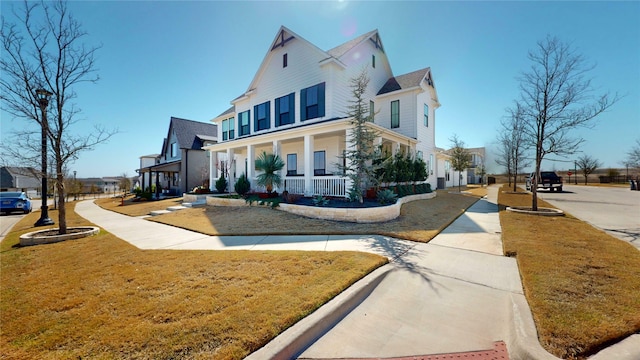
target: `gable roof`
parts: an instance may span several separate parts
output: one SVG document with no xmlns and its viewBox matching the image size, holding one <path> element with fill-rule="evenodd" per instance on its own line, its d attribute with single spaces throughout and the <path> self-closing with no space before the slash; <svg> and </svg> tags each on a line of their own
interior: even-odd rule
<svg viewBox="0 0 640 360">
<path fill-rule="evenodd" d="M 192 120 L 171 117 L 169 132 L 167 138 L 170 138 L 172 128 L 175 133 L 179 148 L 184 149 L 195 149 L 200 150 L 203 145 L 202 141 L 205 136 L 207 139 L 216 138 L 217 136 L 217 127 L 215 124 L 200 122 Z"/>
<path fill-rule="evenodd" d="M 343 56 L 347 52 L 359 44 L 368 39 L 372 37 L 378 33 L 378 29 L 371 31 L 356 38 L 348 41 L 334 48 L 327 51 L 327 53 L 332 57 L 339 58 Z M 377 41 L 379 41 L 379 37 L 376 37 Z"/>
<path fill-rule="evenodd" d="M 2 167 L 0 171 L 0 187 L 5 188 L 37 188 L 41 186 L 41 182 L 38 171 L 31 167 L 16 167 L 8 166 L 6 167 Z"/>
<path fill-rule="evenodd" d="M 388 80 L 376 95 L 380 95 L 388 93 L 399 90 L 404 90 L 420 86 L 423 79 L 429 79 L 430 85 L 433 86 L 433 82 L 430 75 L 430 68 L 428 67 L 423 69 L 417 70 L 406 74 L 393 77 Z"/>
<path fill-rule="evenodd" d="M 371 40 L 373 44 L 384 52 L 381 40 L 377 29 L 368 32 L 344 43 L 327 51 L 322 50 L 315 45 L 284 26 L 280 26 L 276 36 L 272 42 L 268 52 L 263 59 L 247 90 L 242 94 L 231 100 L 232 104 L 236 101 L 246 96 L 253 90 L 272 51 L 280 47 L 285 47 L 288 42 L 294 40 L 299 40 L 303 42 L 319 53 L 324 55 L 322 62 L 331 61 L 335 61 L 341 65 L 340 58 L 353 48 L 365 41 Z M 229 111 L 230 109 L 216 117 L 216 119 Z"/>
</svg>

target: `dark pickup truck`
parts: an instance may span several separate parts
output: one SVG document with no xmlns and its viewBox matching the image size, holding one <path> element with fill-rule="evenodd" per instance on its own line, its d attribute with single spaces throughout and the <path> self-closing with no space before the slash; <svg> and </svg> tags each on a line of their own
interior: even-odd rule
<svg viewBox="0 0 640 360">
<path fill-rule="evenodd" d="M 537 185 L 537 189 L 547 189 L 550 191 L 557 191 L 562 192 L 563 182 L 562 177 L 558 176 L 555 172 L 549 171 L 542 171 L 538 178 Z M 532 182 L 535 174 L 531 173 L 526 180 L 526 189 L 530 191 L 532 186 Z"/>
</svg>

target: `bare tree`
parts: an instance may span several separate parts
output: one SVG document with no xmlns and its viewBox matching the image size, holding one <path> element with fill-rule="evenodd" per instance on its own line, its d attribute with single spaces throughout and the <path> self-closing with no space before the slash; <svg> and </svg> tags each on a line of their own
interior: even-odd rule
<svg viewBox="0 0 640 360">
<path fill-rule="evenodd" d="M 32 144 L 35 136 L 42 128 L 46 129 L 46 141 L 50 143 L 48 157 L 52 158 L 55 169 L 60 234 L 67 232 L 65 201 L 65 177 L 64 170 L 67 164 L 77 159 L 80 153 L 108 140 L 115 132 L 96 126 L 94 131 L 77 135 L 71 131 L 80 111 L 72 101 L 77 95 L 73 88 L 77 85 L 86 82 L 95 83 L 98 79 L 94 56 L 99 47 L 87 47 L 83 42 L 86 34 L 79 23 L 68 11 L 64 1 L 32 3 L 24 1 L 22 9 L 13 11 L 17 18 L 21 20 L 19 24 L 9 23 L 2 18 L 1 38 L 3 54 L 0 60 L 0 70 L 4 74 L 0 81 L 0 99 L 5 110 L 16 118 L 25 120 L 33 125 L 39 125 L 37 129 L 17 131 L 12 134 L 14 139 L 19 140 L 21 144 Z M 19 152 L 11 150 L 8 146 L 4 146 L 4 151 L 26 163 L 32 163 L 43 157 L 39 155 L 40 148 L 21 148 Z M 39 88 L 51 93 L 45 124 L 41 115 L 35 92 Z"/>
<path fill-rule="evenodd" d="M 459 191 L 461 191 L 461 184 L 462 172 L 470 166 L 471 160 L 471 155 L 467 149 L 465 149 L 465 145 L 463 141 L 458 138 L 457 134 L 454 134 L 450 140 L 452 144 L 452 148 L 450 149 L 449 154 L 451 157 L 451 165 L 454 171 L 458 171 L 459 175 L 458 177 L 459 181 Z"/>
<path fill-rule="evenodd" d="M 546 155 L 553 154 L 564 156 L 575 154 L 583 140 L 579 137 L 573 137 L 571 131 L 580 127 L 591 127 L 593 119 L 608 109 L 619 100 L 617 94 L 612 97 L 607 93 L 596 96 L 587 73 L 595 67 L 587 65 L 582 55 L 576 53 L 569 44 L 564 43 L 554 37 L 549 36 L 544 40 L 538 42 L 535 51 L 530 51 L 528 57 L 532 64 L 531 69 L 520 76 L 520 98 L 516 103 L 516 109 L 522 117 L 526 139 L 535 151 L 535 172 L 539 174 L 542 161 Z M 538 207 L 536 183 L 532 185 L 532 208 L 535 212 Z M 535 182 L 538 176 L 533 176 Z"/>
<path fill-rule="evenodd" d="M 511 186 L 511 176 L 513 176 L 513 190 L 515 193 L 517 186 L 517 175 L 522 169 L 530 165 L 530 161 L 525 156 L 528 149 L 525 136 L 524 127 L 524 122 L 522 119 L 522 110 L 517 106 L 513 109 L 508 109 L 509 117 L 501 121 L 502 128 L 498 134 L 499 156 L 496 160 L 497 164 L 505 167 L 509 178 L 509 186 Z"/>
<path fill-rule="evenodd" d="M 131 180 L 125 172 L 121 176 L 119 183 L 119 187 L 122 192 L 123 190 L 123 196 L 126 196 L 128 192 L 131 188 L 131 184 L 132 184 Z"/>
<path fill-rule="evenodd" d="M 585 185 L 587 185 L 588 180 L 588 176 L 596 170 L 602 164 L 598 160 L 588 155 L 583 155 L 578 158 L 576 163 L 578 168 L 583 175 L 585 180 Z"/>
<path fill-rule="evenodd" d="M 627 152 L 627 157 L 623 163 L 625 166 L 635 168 L 640 168 L 640 139 L 636 139 L 635 145 Z"/>
</svg>

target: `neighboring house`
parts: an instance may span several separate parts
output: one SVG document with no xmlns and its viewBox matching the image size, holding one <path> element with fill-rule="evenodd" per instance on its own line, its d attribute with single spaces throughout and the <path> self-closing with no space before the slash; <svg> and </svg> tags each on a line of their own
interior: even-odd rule
<svg viewBox="0 0 640 360">
<path fill-rule="evenodd" d="M 152 154 L 150 155 L 145 155 L 140 157 L 140 165 L 137 171 L 139 175 L 137 181 L 133 185 L 134 189 L 139 188 L 144 191 L 151 192 L 151 187 L 149 187 L 149 184 L 155 184 L 160 181 L 157 179 L 158 173 L 153 173 L 149 171 L 145 172 L 140 170 L 151 167 L 160 163 L 160 154 Z"/>
<path fill-rule="evenodd" d="M 467 148 L 471 156 L 471 163 L 467 171 L 467 184 L 480 184 L 484 183 L 481 175 L 479 169 L 480 165 L 485 167 L 485 174 L 486 172 L 486 168 L 485 147 L 481 147 L 477 148 Z"/>
<path fill-rule="evenodd" d="M 145 181 L 141 184 L 144 189 L 152 189 L 155 184 L 156 194 L 161 192 L 171 195 L 180 195 L 206 183 L 210 171 L 208 154 L 201 148 L 216 143 L 218 134 L 216 125 L 190 120 L 171 117 L 167 136 L 164 140 L 161 153 L 156 164 L 143 167 L 141 157 L 141 168 L 137 171 Z"/>
<path fill-rule="evenodd" d="M 435 111 L 440 105 L 429 67 L 394 77 L 378 31 L 374 30 L 327 51 L 322 50 L 285 27 L 280 27 L 256 74 L 245 92 L 231 101 L 232 106 L 212 120 L 218 127 L 218 143 L 204 148 L 210 153 L 210 183 L 211 188 L 223 170 L 228 178 L 231 190 L 237 177 L 244 172 L 252 183 L 252 189 L 257 190 L 255 160 L 262 151 L 279 155 L 286 164 L 282 172 L 285 184 L 277 190 L 308 195 L 318 194 L 345 197 L 350 186 L 348 178 L 340 174 L 338 164 L 344 164 L 343 154 L 350 145 L 349 140 L 352 128 L 346 115 L 352 98 L 350 80 L 365 69 L 370 81 L 364 97 L 369 103 L 370 113 L 376 115 L 370 126 L 380 134 L 376 142 L 391 154 L 399 151 L 408 152 L 425 160 L 429 174 L 428 181 L 434 189 L 436 184 L 435 163 L 436 150 L 434 141 Z"/>
<path fill-rule="evenodd" d="M 485 147 L 479 148 L 470 148 L 466 149 L 471 156 L 470 166 L 461 172 L 455 171 L 451 165 L 451 157 L 450 155 L 451 149 L 447 150 L 439 148 L 437 150 L 437 172 L 438 176 L 437 181 L 437 188 L 442 189 L 459 185 L 464 186 L 468 184 L 480 184 L 482 180 L 479 173 L 476 171 L 480 165 L 485 165 Z"/>
<path fill-rule="evenodd" d="M 0 167 L 0 191 L 24 191 L 28 196 L 32 197 L 40 194 L 41 184 L 41 179 L 38 171 L 30 167 Z"/>
</svg>

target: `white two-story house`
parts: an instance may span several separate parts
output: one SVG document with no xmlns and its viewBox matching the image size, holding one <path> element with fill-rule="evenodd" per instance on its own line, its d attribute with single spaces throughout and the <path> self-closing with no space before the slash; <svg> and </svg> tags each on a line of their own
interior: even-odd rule
<svg viewBox="0 0 640 360">
<path fill-rule="evenodd" d="M 210 154 L 210 184 L 215 184 L 222 170 L 228 178 L 231 190 L 237 178 L 244 172 L 252 183 L 252 189 L 257 190 L 255 160 L 263 151 L 279 155 L 286 164 L 282 174 L 284 182 L 278 191 L 311 195 L 347 196 L 350 181 L 340 173 L 338 164 L 344 165 L 343 153 L 349 146 L 351 126 L 347 117 L 348 107 L 352 98 L 350 80 L 365 69 L 370 80 L 365 96 L 369 103 L 371 113 L 375 114 L 373 122 L 369 124 L 379 135 L 376 143 L 391 153 L 403 151 L 423 158 L 426 163 L 432 188 L 436 188 L 435 160 L 435 110 L 440 106 L 430 68 L 424 68 L 404 75 L 394 76 L 378 31 L 374 30 L 327 51 L 322 50 L 286 27 L 280 27 L 252 81 L 245 92 L 231 101 L 231 107 L 212 120 L 218 127 L 218 143 L 204 147 Z"/>
</svg>

